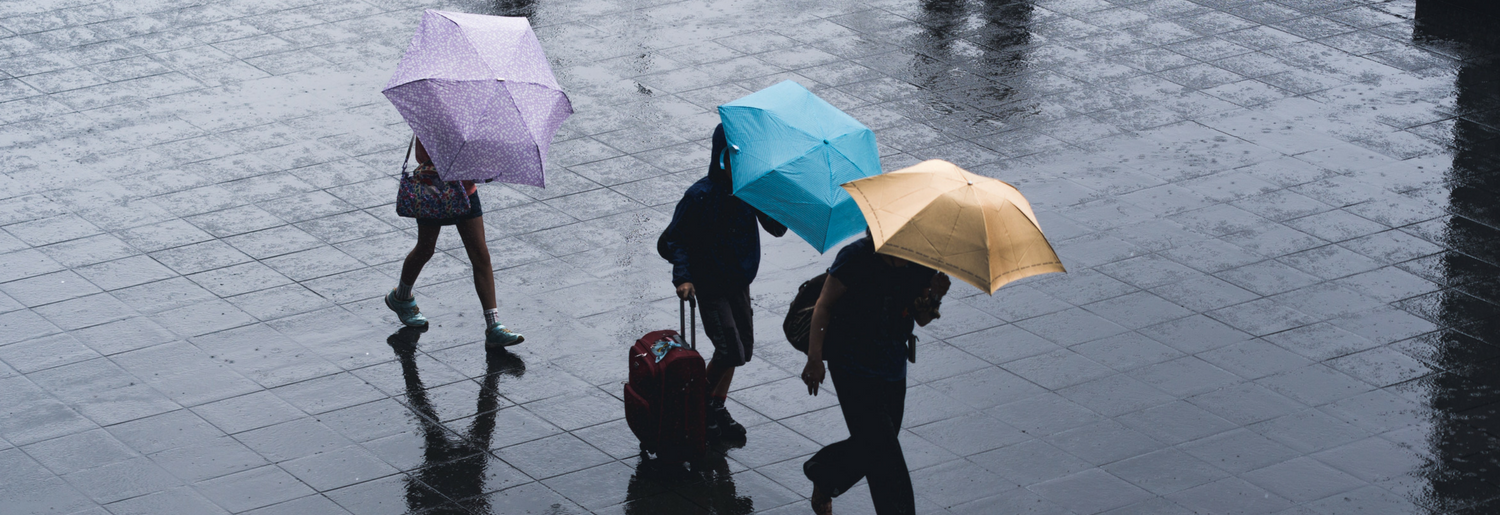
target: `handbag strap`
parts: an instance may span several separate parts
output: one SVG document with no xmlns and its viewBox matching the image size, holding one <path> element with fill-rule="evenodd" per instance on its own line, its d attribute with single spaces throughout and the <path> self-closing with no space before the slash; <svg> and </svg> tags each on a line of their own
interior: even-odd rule
<svg viewBox="0 0 1500 515">
<path fill-rule="evenodd" d="M 406 157 L 403 162 L 402 173 L 403 177 L 407 175 L 407 169 L 416 138 L 414 134 L 409 143 L 408 149 L 406 155 Z"/>
</svg>

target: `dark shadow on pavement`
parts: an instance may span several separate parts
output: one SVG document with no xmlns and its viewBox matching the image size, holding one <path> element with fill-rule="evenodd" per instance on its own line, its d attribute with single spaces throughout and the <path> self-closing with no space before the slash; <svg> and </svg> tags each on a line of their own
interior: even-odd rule
<svg viewBox="0 0 1500 515">
<path fill-rule="evenodd" d="M 1455 77 L 1454 117 L 1452 121 L 1451 166 L 1443 179 L 1450 198 L 1446 213 L 1427 234 L 1449 249 L 1432 258 L 1439 277 L 1429 277 L 1448 289 L 1404 302 L 1441 327 L 1441 331 L 1423 337 L 1431 347 L 1432 361 L 1443 371 L 1423 379 L 1429 391 L 1433 432 L 1426 436 L 1433 460 L 1419 471 L 1429 484 L 1412 499 L 1437 513 L 1500 513 L 1500 448 L 1494 444 L 1500 437 L 1500 328 L 1500 202 L 1500 107 L 1500 30 L 1500 3 L 1487 0 L 1418 0 L 1414 40 L 1464 60 Z"/>
<path fill-rule="evenodd" d="M 389 337 L 388 341 L 401 365 L 410 407 L 415 411 L 424 442 L 424 464 L 406 478 L 406 501 L 409 512 L 432 513 L 491 513 L 485 490 L 486 468 L 491 458 L 487 451 L 490 445 L 500 401 L 497 385 L 501 375 L 521 377 L 527 368 L 520 357 L 502 350 L 487 352 L 486 369 L 476 403 L 476 415 L 462 434 L 457 434 L 443 425 L 428 396 L 428 392 L 421 379 L 416 360 L 416 343 L 427 327 L 406 327 Z"/>
<path fill-rule="evenodd" d="M 680 463 L 672 463 L 650 458 L 644 451 L 627 486 L 627 502 L 624 512 L 628 515 L 673 515 L 684 514 L 749 515 L 755 511 L 753 499 L 739 495 L 725 454 L 729 449 L 743 447 L 744 441 L 713 442 L 704 459 L 685 467 Z"/>
</svg>

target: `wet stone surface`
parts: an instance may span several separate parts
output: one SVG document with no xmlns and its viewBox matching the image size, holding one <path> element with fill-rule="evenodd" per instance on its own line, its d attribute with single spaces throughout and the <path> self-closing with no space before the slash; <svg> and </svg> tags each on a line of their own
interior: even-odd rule
<svg viewBox="0 0 1500 515">
<path fill-rule="evenodd" d="M 787 78 L 798 81 L 876 130 L 887 170 L 938 157 L 1020 187 L 1071 273 L 1026 279 L 989 296 L 959 285 L 939 321 L 921 331 L 923 347 L 911 373 L 904 443 L 922 513 L 1492 513 L 1498 510 L 1500 360 L 1500 50 L 1483 2 L 1408 0 L 893 0 L 813 2 L 253 0 L 218 2 L 51 1 L 0 4 L 0 479 L 0 512 L 11 513 L 602 513 L 804 513 L 810 489 L 799 464 L 817 448 L 847 435 L 832 396 L 806 397 L 794 377 L 803 361 L 776 330 L 796 285 L 830 263 L 795 238 L 769 239 L 754 296 L 760 340 L 755 360 L 737 374 L 730 410 L 750 429 L 747 445 L 718 447 L 700 470 L 672 472 L 642 461 L 619 408 L 627 342 L 678 321 L 667 268 L 651 247 L 681 190 L 702 175 L 716 105 Z M 553 144 L 548 188 L 482 185 L 503 321 L 528 335 L 515 352 L 486 356 L 462 242 L 448 231 L 416 289 L 432 328 L 402 332 L 379 299 L 393 284 L 416 228 L 392 211 L 395 174 L 409 131 L 380 93 L 424 7 L 529 17 L 577 111 Z M 863 483 L 836 501 L 841 514 L 872 512 Z"/>
</svg>

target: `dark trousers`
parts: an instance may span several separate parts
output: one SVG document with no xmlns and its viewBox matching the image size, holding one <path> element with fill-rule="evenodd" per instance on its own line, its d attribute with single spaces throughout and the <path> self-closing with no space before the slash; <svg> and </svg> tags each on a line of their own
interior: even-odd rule
<svg viewBox="0 0 1500 515">
<path fill-rule="evenodd" d="M 904 381 L 889 381 L 850 375 L 831 370 L 831 375 L 851 438 L 825 446 L 807 462 L 804 469 L 810 479 L 831 496 L 838 496 L 853 486 L 862 478 L 867 478 L 876 513 L 880 515 L 906 515 L 915 513 L 913 487 L 898 437 L 904 410 L 906 386 Z"/>
<path fill-rule="evenodd" d="M 737 367 L 746 364 L 752 357 L 754 344 L 753 325 L 753 310 L 748 286 L 726 291 L 716 290 L 700 290 L 697 295 L 699 308 L 703 321 L 704 331 L 714 346 L 712 361 L 719 367 Z"/>
</svg>

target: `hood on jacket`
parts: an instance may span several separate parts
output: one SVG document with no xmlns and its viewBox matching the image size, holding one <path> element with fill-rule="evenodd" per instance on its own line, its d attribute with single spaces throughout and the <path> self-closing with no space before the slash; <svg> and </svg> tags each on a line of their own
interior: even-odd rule
<svg viewBox="0 0 1500 515">
<path fill-rule="evenodd" d="M 730 182 L 731 177 L 726 173 L 721 163 L 726 163 L 731 157 L 725 152 L 728 147 L 727 139 L 722 123 L 715 128 L 712 138 L 712 147 L 708 171 L 708 177 L 716 183 L 726 184 Z"/>
</svg>

